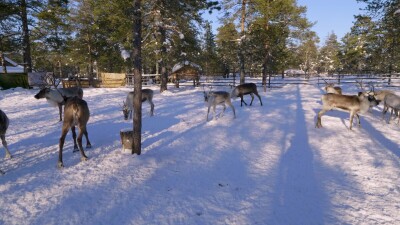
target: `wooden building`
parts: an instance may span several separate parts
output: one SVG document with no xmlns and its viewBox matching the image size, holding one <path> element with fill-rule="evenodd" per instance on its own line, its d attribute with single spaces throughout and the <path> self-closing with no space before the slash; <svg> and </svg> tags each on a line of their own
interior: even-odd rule
<svg viewBox="0 0 400 225">
<path fill-rule="evenodd" d="M 193 86 L 199 86 L 200 74 L 201 76 L 202 71 L 201 67 L 198 65 L 194 63 L 188 61 L 184 61 L 177 64 L 172 68 L 172 71 L 170 75 L 170 80 L 175 83 L 175 87 L 179 88 L 179 82 L 182 80 L 193 80 Z"/>
</svg>

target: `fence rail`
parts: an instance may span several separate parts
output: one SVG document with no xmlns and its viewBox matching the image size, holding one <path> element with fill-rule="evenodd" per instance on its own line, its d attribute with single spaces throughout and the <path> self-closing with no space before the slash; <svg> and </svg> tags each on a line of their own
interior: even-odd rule
<svg viewBox="0 0 400 225">
<path fill-rule="evenodd" d="M 366 85 L 373 85 L 377 87 L 382 86 L 400 87 L 400 74 L 394 74 L 390 76 L 387 74 L 381 74 L 373 75 L 369 74 L 347 75 L 339 74 L 341 75 L 321 76 L 318 75 L 314 76 L 307 76 L 303 75 L 299 76 L 289 76 L 283 77 L 280 75 L 274 75 L 270 77 L 267 77 L 265 84 L 262 83 L 262 77 L 246 77 L 246 82 L 254 82 L 258 87 L 271 88 L 280 88 L 286 85 L 325 85 L 326 82 L 341 85 L 348 85 L 352 84 L 357 85 L 361 82 Z M 221 76 L 201 76 L 200 81 L 200 86 L 219 87 L 232 87 L 239 84 L 239 76 L 234 77 L 224 78 Z M 160 84 L 160 74 L 142 74 L 142 84 L 145 85 Z M 133 74 L 127 74 L 126 79 L 126 86 L 133 86 Z M 193 86 L 193 82 L 190 80 L 180 80 L 180 86 Z M 175 84 L 169 83 L 170 86 Z"/>
</svg>

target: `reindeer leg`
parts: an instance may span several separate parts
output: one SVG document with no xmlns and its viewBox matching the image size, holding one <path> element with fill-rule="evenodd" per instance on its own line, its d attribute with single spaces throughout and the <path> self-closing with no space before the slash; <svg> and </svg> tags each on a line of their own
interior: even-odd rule
<svg viewBox="0 0 400 225">
<path fill-rule="evenodd" d="M 358 124 L 359 127 L 361 127 L 360 118 L 358 114 L 356 113 L 355 115 L 357 116 Z"/>
<path fill-rule="evenodd" d="M 213 120 L 217 119 L 216 118 L 216 104 L 214 104 L 213 107 Z"/>
<path fill-rule="evenodd" d="M 322 124 L 321 119 L 322 115 L 328 111 L 327 109 L 322 109 L 318 114 L 316 125 L 316 128 L 322 128 Z"/>
<path fill-rule="evenodd" d="M 227 103 L 232 109 L 234 116 L 235 119 L 236 117 L 235 110 L 232 104 L 230 103 L 231 102 Z"/>
<path fill-rule="evenodd" d="M 250 93 L 251 99 L 250 106 L 251 106 L 254 99 L 254 94 L 252 93 Z"/>
<path fill-rule="evenodd" d="M 64 167 L 62 159 L 63 145 L 64 147 L 65 138 L 68 132 L 69 128 L 68 126 L 64 126 L 63 124 L 62 132 L 61 136 L 59 140 L 59 155 L 58 164 L 58 168 L 62 168 Z"/>
<path fill-rule="evenodd" d="M 354 115 L 355 113 L 354 112 L 350 112 L 350 125 L 349 129 L 352 130 L 352 127 Z"/>
<path fill-rule="evenodd" d="M 88 133 L 86 129 L 85 129 L 83 133 L 84 133 L 86 140 L 87 141 L 86 148 L 91 148 L 92 146 L 90 142 L 88 137 Z"/>
<path fill-rule="evenodd" d="M 259 99 L 261 106 L 263 105 L 261 99 L 261 98 L 258 93 L 254 93 Z"/>
<path fill-rule="evenodd" d="M 71 128 L 73 140 L 74 142 L 74 146 L 73 153 L 77 152 L 78 150 L 78 148 L 76 140 L 76 135 L 75 126 L 72 126 Z"/>
<path fill-rule="evenodd" d="M 244 101 L 243 96 L 243 95 L 238 96 L 241 98 L 241 106 L 242 108 L 242 103 L 244 103 L 247 107 L 247 103 Z"/>
<path fill-rule="evenodd" d="M 154 114 L 154 106 L 153 102 L 150 102 L 151 109 L 150 113 L 151 111 L 151 116 L 155 115 Z"/>
<path fill-rule="evenodd" d="M 400 122 L 400 112 L 397 112 L 398 119 L 398 123 L 396 124 L 399 124 Z"/>
<path fill-rule="evenodd" d="M 1 137 L 2 143 L 5 149 L 6 153 L 6 154 L 5 158 L 9 158 L 8 159 L 12 158 L 10 151 L 9 151 L 7 143 L 5 139 L 5 134 L 1 135 Z"/>
<path fill-rule="evenodd" d="M 82 145 L 82 138 L 85 131 L 85 128 L 83 127 L 79 127 L 79 129 L 80 131 L 78 136 L 77 139 L 78 144 L 81 155 L 81 161 L 85 161 L 89 158 L 85 155 Z"/>
<path fill-rule="evenodd" d="M 59 114 L 60 120 L 58 121 L 62 121 L 62 104 L 60 103 L 58 103 L 59 110 Z"/>
<path fill-rule="evenodd" d="M 224 103 L 223 105 L 223 110 L 220 117 L 222 117 L 223 116 L 226 109 L 226 105 Z"/>
<path fill-rule="evenodd" d="M 385 103 L 383 108 L 382 115 L 382 119 L 384 120 L 385 119 L 385 115 L 388 109 L 388 108 Z"/>
<path fill-rule="evenodd" d="M 210 110 L 211 105 L 209 105 L 208 108 L 206 121 L 208 121 L 208 117 Z"/>
</svg>

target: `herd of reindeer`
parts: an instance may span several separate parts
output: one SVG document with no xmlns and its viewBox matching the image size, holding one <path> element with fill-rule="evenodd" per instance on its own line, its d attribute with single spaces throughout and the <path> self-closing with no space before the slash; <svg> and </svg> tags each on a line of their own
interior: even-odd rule
<svg viewBox="0 0 400 225">
<path fill-rule="evenodd" d="M 83 98 L 83 90 L 79 87 L 61 88 L 51 89 L 47 87 L 41 89 L 34 97 L 37 99 L 46 99 L 53 104 L 57 105 L 59 109 L 59 119 L 63 122 L 61 136 L 59 140 L 59 147 L 58 168 L 64 167 L 62 157 L 63 147 L 67 133 L 71 128 L 74 144 L 74 152 L 80 151 L 81 155 L 81 161 L 85 161 L 89 158 L 85 155 L 82 145 L 82 139 L 84 134 L 87 142 L 85 148 L 91 148 L 91 144 L 89 140 L 86 126 L 90 116 L 90 112 L 87 103 Z M 390 108 L 391 114 L 387 123 L 394 114 L 400 118 L 400 97 L 393 92 L 388 90 L 383 90 L 375 91 L 373 87 L 368 91 L 365 91 L 361 83 L 360 85 L 363 90 L 356 95 L 343 95 L 341 87 L 336 87 L 332 84 L 326 82 L 325 90 L 326 94 L 321 95 L 322 107 L 317 116 L 316 128 L 322 128 L 321 118 L 324 113 L 330 110 L 337 109 L 348 111 L 350 114 L 350 124 L 349 128 L 351 131 L 354 116 L 357 116 L 358 121 L 358 125 L 360 125 L 359 113 L 364 113 L 383 101 L 383 108 L 382 119 Z M 236 117 L 235 109 L 230 99 L 240 97 L 242 108 L 243 103 L 247 105 L 243 98 L 244 95 L 251 95 L 250 107 L 256 94 L 262 107 L 262 100 L 258 93 L 256 84 L 252 83 L 244 83 L 233 88 L 231 93 L 224 91 L 214 91 L 210 90 L 206 92 L 203 86 L 204 101 L 208 103 L 208 107 L 206 121 L 208 121 L 211 106 L 213 109 L 214 120 L 216 115 L 216 105 L 223 105 L 222 115 L 227 105 L 231 107 L 235 119 Z M 9 120 L 5 113 L 0 108 L 0 135 L 6 154 L 5 158 L 11 158 L 11 154 L 8 148 L 5 136 L 9 124 Z M 132 118 L 134 92 L 129 92 L 123 104 L 122 108 L 124 119 L 127 120 Z M 150 115 L 153 116 L 154 112 L 154 107 L 153 98 L 154 92 L 150 89 L 142 89 L 142 102 L 148 102 L 150 105 Z M 76 125 L 80 131 L 77 137 L 75 130 Z M 62 108 L 64 105 L 64 118 L 62 118 Z M 0 175 L 5 173 L 0 169 Z"/>
</svg>

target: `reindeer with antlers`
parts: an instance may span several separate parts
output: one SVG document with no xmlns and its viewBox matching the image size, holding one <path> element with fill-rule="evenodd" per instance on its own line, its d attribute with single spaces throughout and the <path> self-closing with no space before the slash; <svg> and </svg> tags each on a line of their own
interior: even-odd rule
<svg viewBox="0 0 400 225">
<path fill-rule="evenodd" d="M 325 84 L 325 89 L 326 93 L 340 94 L 340 95 L 342 94 L 342 90 L 341 87 L 338 87 L 333 84 L 335 83 L 329 83 L 324 79 L 322 78 L 324 81 L 326 85 Z"/>
<path fill-rule="evenodd" d="M 208 116 L 210 111 L 211 105 L 213 108 L 213 118 L 215 119 L 216 112 L 215 110 L 217 105 L 222 105 L 223 107 L 223 111 L 221 114 L 222 116 L 226 108 L 226 104 L 230 106 L 233 112 L 234 116 L 235 119 L 236 117 L 235 110 L 231 102 L 230 94 L 228 92 L 224 91 L 211 91 L 211 87 L 210 89 L 206 94 L 206 92 L 203 85 L 203 93 L 205 102 L 209 103 L 208 104 L 208 109 L 207 114 L 206 121 L 208 121 Z"/>
<path fill-rule="evenodd" d="M 359 84 L 362 90 L 356 95 L 343 95 L 339 94 L 331 93 L 324 94 L 321 98 L 322 104 L 322 108 L 319 112 L 317 116 L 316 128 L 321 128 L 322 126 L 321 118 L 326 112 L 334 109 L 338 109 L 348 111 L 350 114 L 350 122 L 349 129 L 352 130 L 353 120 L 354 116 L 356 116 L 358 120 L 358 124 L 360 127 L 360 119 L 358 114 L 367 112 L 371 106 L 375 106 L 378 104 L 376 100 L 372 91 L 364 91 L 363 83 L 361 81 Z"/>
<path fill-rule="evenodd" d="M 62 121 L 62 107 L 65 103 L 64 97 L 62 96 L 69 97 L 73 97 L 75 96 L 81 99 L 83 98 L 83 92 L 82 88 L 78 87 L 61 88 L 57 88 L 60 82 L 56 83 L 54 77 L 52 79 L 48 77 L 45 77 L 44 80 L 45 80 L 45 84 L 40 90 L 34 97 L 37 99 L 40 99 L 45 98 L 51 105 L 55 105 L 58 106 L 59 110 L 59 121 Z M 51 86 L 54 85 L 55 89 L 51 89 L 50 86 Z"/>
</svg>

